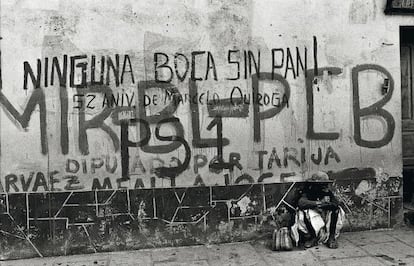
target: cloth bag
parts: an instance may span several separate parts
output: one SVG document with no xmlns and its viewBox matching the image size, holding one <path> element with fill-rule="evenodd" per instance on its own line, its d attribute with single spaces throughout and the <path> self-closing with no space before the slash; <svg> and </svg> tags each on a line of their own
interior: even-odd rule
<svg viewBox="0 0 414 266">
<path fill-rule="evenodd" d="M 272 235 L 272 250 L 276 251 L 280 251 L 284 250 L 285 251 L 289 251 L 293 249 L 293 245 L 292 240 L 290 236 L 290 231 L 288 227 L 283 227 L 279 229 L 275 229 Z"/>
</svg>

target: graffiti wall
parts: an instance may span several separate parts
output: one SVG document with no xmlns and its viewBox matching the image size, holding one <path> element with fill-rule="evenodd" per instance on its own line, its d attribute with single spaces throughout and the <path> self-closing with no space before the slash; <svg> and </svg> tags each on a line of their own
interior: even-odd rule
<svg viewBox="0 0 414 266">
<path fill-rule="evenodd" d="M 349 216 L 347 228 L 351 230 L 393 226 L 397 222 L 401 204 L 401 149 L 399 25 L 414 22 L 411 18 L 386 17 L 382 12 L 384 3 L 372 0 L 346 1 L 192 1 L 13 1 L 1 1 L 1 39 L 0 143 L 1 241 L 0 246 L 5 258 L 67 254 L 131 248 L 229 241 L 254 238 L 280 222 L 279 218 L 295 209 L 294 193 L 309 176 L 318 171 L 326 171 L 335 182 L 336 191 Z"/>
</svg>

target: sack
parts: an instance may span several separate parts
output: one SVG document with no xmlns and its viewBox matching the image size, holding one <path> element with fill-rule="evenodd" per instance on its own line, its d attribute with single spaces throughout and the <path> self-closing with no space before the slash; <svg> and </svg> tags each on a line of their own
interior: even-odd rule
<svg viewBox="0 0 414 266">
<path fill-rule="evenodd" d="M 287 227 L 283 227 L 281 230 L 281 239 L 282 237 L 281 245 L 281 249 L 284 250 L 289 251 L 293 249 L 293 245 L 289 230 Z"/>
<path fill-rule="evenodd" d="M 280 250 L 281 244 L 281 236 L 278 229 L 274 229 L 272 236 L 271 247 L 271 248 L 273 251 L 277 251 Z"/>
<path fill-rule="evenodd" d="M 287 227 L 284 227 L 279 229 L 275 229 L 272 235 L 272 250 L 275 251 L 284 250 L 288 251 L 293 249 L 293 245 L 289 230 Z"/>
</svg>

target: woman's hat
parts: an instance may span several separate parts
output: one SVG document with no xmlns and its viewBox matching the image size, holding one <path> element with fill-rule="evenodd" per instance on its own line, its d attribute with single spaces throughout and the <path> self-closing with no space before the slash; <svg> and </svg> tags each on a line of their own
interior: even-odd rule
<svg viewBox="0 0 414 266">
<path fill-rule="evenodd" d="M 327 173 L 321 171 L 317 171 L 319 172 L 314 173 L 311 177 L 306 180 L 306 182 L 323 183 L 329 182 L 333 182 L 333 180 L 329 179 L 329 177 Z"/>
</svg>

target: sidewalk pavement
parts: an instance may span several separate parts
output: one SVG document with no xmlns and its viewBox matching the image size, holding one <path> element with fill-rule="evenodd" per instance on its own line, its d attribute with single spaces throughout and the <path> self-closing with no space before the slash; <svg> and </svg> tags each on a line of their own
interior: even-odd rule
<svg viewBox="0 0 414 266">
<path fill-rule="evenodd" d="M 379 265 L 414 265 L 414 229 L 405 228 L 396 230 L 368 231 L 341 234 L 339 241 L 340 247 L 336 249 L 330 249 L 322 245 L 305 250 L 300 250 L 276 252 L 270 250 L 267 246 L 267 240 L 260 241 L 185 247 L 149 249 L 141 250 L 68 256 L 62 257 L 39 258 L 11 261 L 0 261 L 0 266 L 28 265 L 33 266 L 102 266 L 117 265 L 121 266 L 134 265 L 172 266 L 185 265 L 197 265 L 201 266 L 208 265 L 287 265 L 291 266 L 298 265 L 327 265 L 332 266 L 339 265 L 344 266 L 349 265 L 368 266 Z"/>
</svg>

